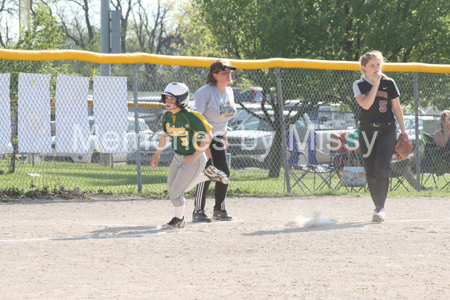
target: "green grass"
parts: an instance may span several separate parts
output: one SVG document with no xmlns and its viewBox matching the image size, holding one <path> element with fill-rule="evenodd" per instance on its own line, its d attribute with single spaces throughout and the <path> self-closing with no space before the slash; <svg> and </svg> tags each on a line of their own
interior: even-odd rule
<svg viewBox="0 0 450 300">
<path fill-rule="evenodd" d="M 8 203 L 13 202 L 13 200 L 5 198 L 1 198 L 0 196 L 0 202 Z"/>
<path fill-rule="evenodd" d="M 82 164 L 58 162 L 36 162 L 34 166 L 29 163 L 25 163 L 19 162 L 14 173 L 7 173 L 8 167 L 0 163 L 0 168 L 6 171 L 1 176 L 0 189 L 5 189 L 13 187 L 23 190 L 28 190 L 34 186 L 38 188 L 48 187 L 50 190 L 63 188 L 67 190 L 74 189 L 76 186 L 85 192 L 95 193 L 101 191 L 107 193 L 133 193 L 137 192 L 137 181 L 136 166 L 120 165 L 116 165 L 113 167 L 96 164 Z M 149 167 L 142 167 L 142 181 L 145 187 L 151 184 L 151 191 L 157 193 L 162 193 L 165 187 L 167 167 L 160 167 L 155 170 Z"/>
<path fill-rule="evenodd" d="M 36 162 L 33 167 L 31 163 L 18 161 L 15 173 L 8 173 L 9 167 L 7 160 L 0 160 L 0 170 L 4 170 L 5 174 L 0 174 L 0 190 L 14 189 L 24 194 L 29 191 L 54 190 L 72 190 L 76 188 L 85 193 L 100 193 L 127 194 L 138 193 L 136 165 L 117 164 L 112 167 L 95 164 L 84 164 L 57 162 Z M 269 171 L 264 169 L 249 168 L 247 169 L 231 169 L 231 182 L 228 192 L 229 196 L 238 195 L 273 196 L 288 195 L 284 185 L 284 170 L 281 169 L 279 178 L 268 178 Z M 149 166 L 142 166 L 142 172 L 143 194 L 167 195 L 166 177 L 169 167 L 160 166 L 154 169 Z M 346 189 L 340 186 L 338 178 L 334 177 L 332 184 L 333 189 L 323 189 L 305 194 L 323 195 L 369 195 L 367 191 L 354 189 Z M 408 186 L 409 192 L 402 187 L 397 191 L 390 192 L 388 197 L 421 196 L 441 196 L 448 195 L 449 188 L 442 190 L 432 189 L 418 193 Z M 317 177 L 308 174 L 303 180 L 311 190 L 316 179 L 316 186 L 319 182 Z M 305 195 L 296 185 L 290 195 L 301 196 Z M 443 186 L 444 182 L 442 176 L 438 180 L 438 186 Z M 211 184 L 209 192 L 212 193 L 215 184 Z M 195 189 L 187 193 L 192 195 Z M 432 185 L 431 181 L 426 185 Z"/>
</svg>

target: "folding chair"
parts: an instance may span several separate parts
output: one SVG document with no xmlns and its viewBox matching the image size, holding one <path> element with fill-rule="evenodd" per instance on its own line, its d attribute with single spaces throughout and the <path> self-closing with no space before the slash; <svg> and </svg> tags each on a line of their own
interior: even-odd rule
<svg viewBox="0 0 450 300">
<path fill-rule="evenodd" d="M 290 131 L 286 131 L 286 135 L 287 149 L 288 153 L 289 175 L 292 177 L 293 181 L 289 181 L 290 183 L 290 191 L 297 185 L 302 191 L 302 192 L 306 193 L 305 189 L 310 193 L 312 192 L 308 187 L 302 180 L 306 176 L 308 172 L 305 171 L 303 164 L 300 164 L 300 161 L 304 160 L 307 161 L 307 157 L 303 151 L 299 151 L 297 145 L 294 140 L 293 136 L 291 136 Z M 302 174 L 298 174 L 298 170 L 302 170 Z"/>
<path fill-rule="evenodd" d="M 402 187 L 408 191 L 410 191 L 409 190 L 406 184 L 407 180 L 407 179 L 404 174 L 406 174 L 409 178 L 412 172 L 409 160 L 403 160 L 399 158 L 397 159 L 391 160 L 390 167 L 391 167 L 389 177 L 389 191 L 396 191 L 400 188 Z M 415 185 L 412 186 L 415 187 Z"/>
<path fill-rule="evenodd" d="M 402 173 L 391 172 L 390 175 L 389 179 L 390 183 L 389 187 L 389 191 L 397 191 L 402 185 L 409 193 L 409 190 L 407 186 L 405 184 L 405 180 L 407 180 L 403 177 Z M 396 179 L 396 182 L 393 180 Z"/>
<path fill-rule="evenodd" d="M 443 189 L 450 185 L 450 179 L 445 178 L 444 174 L 450 172 L 450 164 L 447 160 L 442 157 L 443 153 L 441 148 L 436 145 L 433 139 L 433 136 L 422 131 L 420 131 L 421 141 L 422 139 L 421 146 L 424 153 L 424 157 L 421 162 L 420 168 L 423 175 L 421 181 L 421 185 L 424 186 L 427 181 L 432 177 L 435 187 L 438 188 Z M 438 180 L 439 178 L 443 180 L 445 184 L 441 187 L 438 186 Z"/>
<path fill-rule="evenodd" d="M 304 188 L 311 193 L 311 189 L 305 182 L 306 176 L 313 174 L 313 182 L 312 191 L 320 190 L 326 186 L 332 190 L 331 181 L 332 177 L 337 174 L 341 164 L 331 165 L 333 159 L 341 157 L 341 154 L 327 154 L 317 149 L 316 148 L 316 132 L 312 130 L 308 144 L 307 156 L 305 152 L 298 149 L 298 143 L 295 141 L 293 131 L 289 129 L 286 133 L 287 148 L 289 157 L 288 161 L 289 165 L 289 173 L 295 181 L 290 185 L 292 190 L 297 184 L 303 192 L 305 192 Z M 326 156 L 330 159 L 330 166 L 319 164 L 315 153 L 320 153 Z M 297 173 L 301 171 L 301 175 Z M 318 184 L 315 180 L 319 180 Z"/>
</svg>

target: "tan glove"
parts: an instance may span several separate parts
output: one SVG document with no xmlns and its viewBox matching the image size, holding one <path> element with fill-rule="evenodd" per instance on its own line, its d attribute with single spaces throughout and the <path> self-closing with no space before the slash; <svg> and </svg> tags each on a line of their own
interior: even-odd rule
<svg viewBox="0 0 450 300">
<path fill-rule="evenodd" d="M 394 154 L 399 158 L 403 160 L 407 158 L 411 153 L 413 148 L 412 142 L 409 139 L 407 134 L 405 133 L 401 133 L 403 134 L 400 134 L 397 140 L 394 150 Z"/>
</svg>

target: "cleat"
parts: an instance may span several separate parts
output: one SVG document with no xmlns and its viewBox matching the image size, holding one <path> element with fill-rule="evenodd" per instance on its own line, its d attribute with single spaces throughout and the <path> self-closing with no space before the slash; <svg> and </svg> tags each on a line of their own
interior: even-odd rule
<svg viewBox="0 0 450 300">
<path fill-rule="evenodd" d="M 375 222 L 381 223 L 382 222 L 385 220 L 385 211 L 383 207 L 376 207 L 376 209 L 374 211 L 372 221 Z"/>
<path fill-rule="evenodd" d="M 234 219 L 230 216 L 229 216 L 225 210 L 221 210 L 219 211 L 214 211 L 213 215 L 213 219 L 215 220 L 224 221 L 231 221 Z"/>
<path fill-rule="evenodd" d="M 228 184 L 229 183 L 229 179 L 227 175 L 222 171 L 219 170 L 215 167 L 211 165 L 209 167 L 204 170 L 204 174 L 212 181 L 216 181 L 220 182 L 224 184 Z"/>
<path fill-rule="evenodd" d="M 208 222 L 206 223 L 212 222 L 212 219 L 207 216 L 203 210 L 199 210 L 201 211 L 194 212 L 193 215 L 192 221 L 195 222 Z"/>
<path fill-rule="evenodd" d="M 167 224 L 165 228 L 184 228 L 186 225 L 184 218 L 180 219 L 176 217 L 175 217 L 168 223 Z"/>
</svg>

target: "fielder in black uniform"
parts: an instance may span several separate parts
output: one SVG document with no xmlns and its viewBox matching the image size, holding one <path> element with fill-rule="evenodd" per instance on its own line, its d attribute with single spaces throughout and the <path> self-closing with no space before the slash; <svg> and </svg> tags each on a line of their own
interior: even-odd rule
<svg viewBox="0 0 450 300">
<path fill-rule="evenodd" d="M 365 54 L 360 58 L 361 74 L 361 78 L 353 83 L 353 91 L 357 102 L 361 107 L 361 119 L 359 138 L 360 149 L 363 156 L 365 171 L 369 189 L 375 208 L 372 219 L 375 222 L 382 222 L 385 218 L 385 212 L 384 208 L 389 186 L 390 164 L 396 142 L 396 128 L 395 121 L 398 121 L 402 133 L 406 133 L 402 111 L 399 100 L 399 92 L 394 80 L 385 76 L 381 71 L 384 59 L 382 55 L 379 51 L 372 51 Z"/>
</svg>

